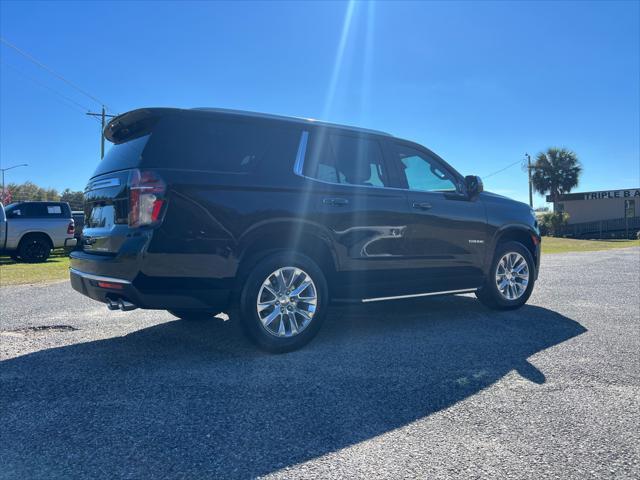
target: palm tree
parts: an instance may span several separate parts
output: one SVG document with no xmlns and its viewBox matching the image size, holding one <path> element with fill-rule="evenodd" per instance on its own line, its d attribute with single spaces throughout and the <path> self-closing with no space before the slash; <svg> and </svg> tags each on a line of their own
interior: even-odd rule
<svg viewBox="0 0 640 480">
<path fill-rule="evenodd" d="M 568 149 L 551 147 L 545 152 L 541 152 L 536 156 L 536 160 L 532 168 L 532 183 L 534 190 L 543 195 L 547 194 L 552 198 L 554 211 L 556 212 L 557 205 L 560 195 L 570 192 L 578 183 L 582 168 L 576 154 Z"/>
</svg>

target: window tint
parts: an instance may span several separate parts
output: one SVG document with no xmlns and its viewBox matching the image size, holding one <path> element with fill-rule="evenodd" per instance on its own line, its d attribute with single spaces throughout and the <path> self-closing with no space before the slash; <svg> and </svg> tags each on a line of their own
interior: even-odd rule
<svg viewBox="0 0 640 480">
<path fill-rule="evenodd" d="M 441 168 L 438 163 L 428 157 L 423 153 L 411 148 L 401 145 L 396 145 L 396 151 L 400 169 L 406 178 L 407 183 L 409 190 L 428 191 L 457 191 L 456 183 L 452 175 Z"/>
<path fill-rule="evenodd" d="M 183 168 L 185 169 L 237 173 L 245 173 L 253 171 L 271 144 L 281 143 L 284 132 L 295 137 L 295 132 L 285 132 L 262 122 L 224 120 L 224 121 L 201 118 L 170 117 L 159 122 L 143 154 L 143 166 Z M 291 162 L 296 160 L 294 151 Z"/>
<path fill-rule="evenodd" d="M 68 212 L 64 205 L 58 204 L 36 203 L 22 203 L 7 207 L 6 213 L 8 218 L 52 218 L 71 217 L 70 212 Z"/>
<path fill-rule="evenodd" d="M 8 218 L 17 218 L 23 216 L 24 212 L 24 210 L 22 209 L 20 204 L 11 204 L 6 207 L 5 211 L 7 219 Z"/>
<path fill-rule="evenodd" d="M 135 168 L 139 166 L 141 160 L 141 156 L 145 146 L 150 137 L 149 135 L 145 135 L 121 144 L 111 146 L 106 153 L 104 158 L 99 162 L 93 175 L 95 176 L 114 171 L 126 169 Z"/>
<path fill-rule="evenodd" d="M 388 177 L 384 165 L 381 149 L 377 141 L 369 138 L 335 134 L 325 134 L 321 133 L 316 134 L 305 164 L 305 175 L 327 182 L 353 185 L 376 186 L 380 187 L 389 185 Z"/>
</svg>

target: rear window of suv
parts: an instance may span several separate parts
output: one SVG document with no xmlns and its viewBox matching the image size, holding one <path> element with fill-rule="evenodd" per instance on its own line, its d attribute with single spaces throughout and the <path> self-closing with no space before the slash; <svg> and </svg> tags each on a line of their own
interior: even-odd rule
<svg viewBox="0 0 640 480">
<path fill-rule="evenodd" d="M 100 161 L 95 171 L 93 176 L 95 176 L 114 171 L 135 168 L 140 165 L 141 157 L 143 151 L 151 135 L 148 134 L 141 137 L 136 138 L 122 144 L 112 145 L 106 153 L 104 158 Z"/>
</svg>

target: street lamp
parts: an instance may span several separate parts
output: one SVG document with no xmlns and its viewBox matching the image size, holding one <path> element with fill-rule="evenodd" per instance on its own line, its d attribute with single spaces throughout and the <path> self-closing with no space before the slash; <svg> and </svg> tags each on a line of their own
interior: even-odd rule
<svg viewBox="0 0 640 480">
<path fill-rule="evenodd" d="M 5 171 L 15 168 L 24 166 L 28 166 L 28 164 L 24 163 L 26 164 L 20 164 L 5 168 L 0 168 L 0 170 L 2 173 L 2 192 L 4 195 L 5 189 Z"/>
</svg>

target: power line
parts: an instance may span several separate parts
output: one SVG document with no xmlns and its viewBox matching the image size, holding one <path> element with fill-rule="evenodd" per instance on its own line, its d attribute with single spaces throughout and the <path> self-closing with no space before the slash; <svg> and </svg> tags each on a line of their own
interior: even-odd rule
<svg viewBox="0 0 640 480">
<path fill-rule="evenodd" d="M 9 42 L 4 38 L 0 36 L 0 41 L 26 58 L 30 61 L 67 84 L 76 90 L 99 104 L 103 105 L 110 110 L 112 110 L 106 103 L 101 100 L 80 87 L 35 58 L 31 55 Z"/>
<path fill-rule="evenodd" d="M 518 160 L 518 161 L 512 163 L 501 169 L 491 173 L 482 177 L 484 179 L 488 178 L 504 171 L 508 169 L 517 164 L 519 164 L 523 161 L 522 160 Z"/>
<path fill-rule="evenodd" d="M 79 103 L 73 99 L 63 94 L 51 87 L 31 76 L 27 74 L 18 68 L 11 64 L 10 64 L 3 60 L 0 60 L 2 64 L 9 67 L 19 74 L 43 88 L 47 89 L 52 93 L 60 97 L 64 102 L 68 106 L 82 113 L 86 113 L 90 109 L 87 107 Z M 96 118 L 92 117 L 92 118 L 100 123 Z"/>
</svg>

